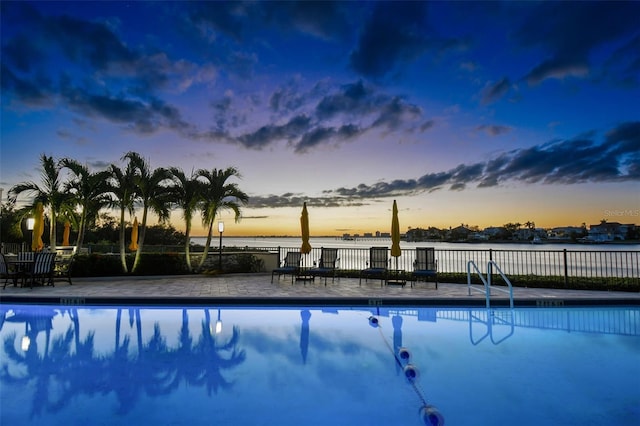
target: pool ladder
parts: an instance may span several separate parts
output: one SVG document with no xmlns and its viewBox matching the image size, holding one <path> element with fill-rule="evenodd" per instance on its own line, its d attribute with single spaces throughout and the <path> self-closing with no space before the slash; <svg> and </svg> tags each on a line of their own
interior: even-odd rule
<svg viewBox="0 0 640 426">
<path fill-rule="evenodd" d="M 487 275 L 486 279 L 478 268 L 476 264 L 472 259 L 467 264 L 467 272 L 468 294 L 471 297 L 471 289 L 475 290 L 485 294 L 486 302 L 486 308 L 489 309 L 490 305 L 492 277 L 492 273 L 493 267 L 499 273 L 508 286 L 508 290 L 500 287 L 492 287 L 497 291 L 508 293 L 509 295 L 510 308 L 513 309 L 513 288 L 510 281 L 494 261 L 490 260 L 487 265 Z M 484 285 L 484 288 L 472 287 L 471 282 L 472 267 L 475 270 Z"/>
</svg>

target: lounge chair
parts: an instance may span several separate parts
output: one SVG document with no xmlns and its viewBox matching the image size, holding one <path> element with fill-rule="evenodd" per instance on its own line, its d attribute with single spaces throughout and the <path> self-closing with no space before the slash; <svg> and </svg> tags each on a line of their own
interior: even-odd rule
<svg viewBox="0 0 640 426">
<path fill-rule="evenodd" d="M 55 260 L 56 252 L 39 252 L 35 254 L 33 268 L 26 272 L 26 278 L 30 278 L 32 288 L 35 283 L 39 283 L 42 285 L 49 285 L 53 286 Z"/>
<path fill-rule="evenodd" d="M 370 253 L 369 260 L 367 263 L 367 268 L 360 271 L 359 284 L 360 286 L 363 277 L 367 280 L 370 278 L 379 278 L 382 286 L 387 276 L 389 260 L 388 255 L 388 247 L 370 247 Z"/>
<path fill-rule="evenodd" d="M 317 276 L 325 276 L 325 287 L 326 285 L 328 276 L 332 276 L 332 282 L 335 282 L 335 277 L 337 266 L 339 260 L 338 255 L 338 248 L 321 248 L 321 255 L 319 260 L 317 266 L 310 269 L 308 271 L 309 274 L 314 277 Z"/>
<path fill-rule="evenodd" d="M 435 252 L 434 248 L 431 247 L 427 248 L 416 248 L 416 259 L 414 263 L 414 269 L 412 272 L 411 286 L 413 287 L 413 283 L 422 279 L 426 282 L 428 278 L 433 278 L 435 282 L 435 288 L 438 289 L 437 264 L 437 259 L 435 259 Z"/>
<path fill-rule="evenodd" d="M 273 282 L 273 275 L 278 274 L 279 279 L 281 275 L 292 275 L 292 284 L 295 277 L 299 275 L 300 271 L 301 252 L 288 252 L 281 266 L 277 268 L 272 271 L 272 275 L 271 282 Z"/>
</svg>

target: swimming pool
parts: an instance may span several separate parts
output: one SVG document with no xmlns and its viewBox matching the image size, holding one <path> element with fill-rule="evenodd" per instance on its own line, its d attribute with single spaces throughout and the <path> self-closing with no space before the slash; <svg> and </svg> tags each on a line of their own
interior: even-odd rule
<svg viewBox="0 0 640 426">
<path fill-rule="evenodd" d="M 587 425 L 591 424 L 636 425 L 640 419 L 640 307 L 598 307 L 493 309 L 450 307 L 427 308 L 387 307 L 196 307 L 102 306 L 4 305 L 0 305 L 2 354 L 0 380 L 1 424 L 126 425 L 138 424 L 179 425 L 425 425 L 420 410 L 427 404 L 450 425 Z"/>
</svg>

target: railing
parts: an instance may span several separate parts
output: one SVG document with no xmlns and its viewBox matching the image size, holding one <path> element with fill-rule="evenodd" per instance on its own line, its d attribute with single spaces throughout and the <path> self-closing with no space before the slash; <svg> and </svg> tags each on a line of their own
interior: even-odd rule
<svg viewBox="0 0 640 426">
<path fill-rule="evenodd" d="M 435 253 L 438 263 L 438 271 L 439 275 L 454 274 L 465 274 L 468 261 L 472 260 L 479 265 L 486 265 L 490 261 L 496 261 L 507 275 L 520 278 L 529 276 L 536 279 L 543 278 L 556 286 L 563 286 L 567 288 L 579 286 L 586 280 L 608 283 L 613 279 L 623 279 L 635 286 L 640 285 L 640 251 L 622 250 L 537 250 L 481 249 L 436 249 Z M 340 270 L 357 271 L 366 268 L 369 254 L 369 248 L 341 248 L 338 253 L 340 260 L 338 265 Z M 224 251 L 231 250 L 266 251 L 278 253 L 282 260 L 288 251 L 297 251 L 300 247 L 224 247 Z M 398 268 L 411 272 L 416 256 L 416 249 L 403 249 L 401 256 L 397 257 Z M 169 246 L 149 245 L 145 244 L 142 250 L 146 253 L 184 252 L 184 245 Z M 88 244 L 84 246 L 92 253 L 119 253 L 119 244 L 104 245 Z M 312 265 L 320 259 L 321 247 L 314 247 L 310 254 L 302 256 L 306 265 Z M 192 254 L 202 253 L 202 247 L 192 247 Z M 391 266 L 395 269 L 396 258 L 389 257 Z M 6 242 L 4 248 L 5 252 L 17 252 L 22 250 L 9 250 Z M 209 252 L 212 255 L 217 253 L 217 247 L 212 247 Z"/>
<path fill-rule="evenodd" d="M 495 290 L 509 294 L 510 308 L 513 309 L 513 288 L 510 281 L 494 261 L 489 261 L 487 265 L 487 280 L 484 277 L 473 260 L 467 263 L 467 275 L 468 295 L 471 296 L 471 289 L 485 293 L 486 303 L 486 308 L 489 309 L 490 307 L 491 289 L 493 270 L 495 268 L 508 286 L 508 290 L 498 287 L 494 287 Z M 472 286 L 471 277 L 471 269 L 472 265 L 478 275 L 484 286 L 484 290 Z"/>
<path fill-rule="evenodd" d="M 471 321 L 473 316 L 484 315 L 488 312 L 512 312 L 514 326 L 520 328 L 540 329 L 564 331 L 570 333 L 576 332 L 606 334 L 630 336 L 640 336 L 640 313 L 637 308 L 599 307 L 593 308 L 572 307 L 567 309 L 549 308 L 545 309 L 537 308 L 519 308 L 514 311 L 507 308 L 486 310 L 474 308 L 470 309 L 451 309 L 427 308 L 433 311 L 432 315 L 438 320 Z"/>
<path fill-rule="evenodd" d="M 466 274 L 467 263 L 471 260 L 480 265 L 488 265 L 490 261 L 500 264 L 505 274 L 522 279 L 527 277 L 544 278 L 550 282 L 567 287 L 574 287 L 583 283 L 586 279 L 606 283 L 613 279 L 625 279 L 629 284 L 640 285 L 640 251 L 610 250 L 612 251 L 562 250 L 545 250 L 443 249 L 435 248 L 439 274 Z M 357 271 L 367 267 L 369 248 L 340 248 L 338 255 L 340 259 L 339 266 L 341 270 Z M 416 256 L 416 249 L 403 249 L 402 254 L 397 259 L 399 268 L 411 272 Z M 300 247 L 270 247 L 257 249 L 277 252 L 283 259 L 287 251 L 297 251 Z M 320 257 L 321 248 L 314 247 L 309 255 L 303 255 L 303 261 L 310 265 Z M 395 268 L 396 258 L 389 257 L 390 265 Z M 489 271 L 480 271 L 485 274 Z"/>
</svg>

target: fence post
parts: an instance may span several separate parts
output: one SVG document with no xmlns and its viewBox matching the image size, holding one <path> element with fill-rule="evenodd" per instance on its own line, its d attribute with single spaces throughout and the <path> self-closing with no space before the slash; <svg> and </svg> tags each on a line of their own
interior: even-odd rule
<svg viewBox="0 0 640 426">
<path fill-rule="evenodd" d="M 568 272 L 567 253 L 567 249 L 563 249 L 564 265 L 564 287 L 567 288 L 568 286 Z"/>
</svg>

